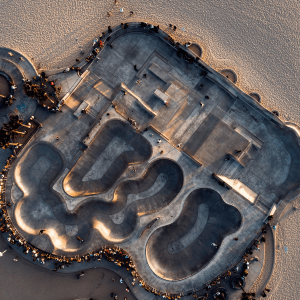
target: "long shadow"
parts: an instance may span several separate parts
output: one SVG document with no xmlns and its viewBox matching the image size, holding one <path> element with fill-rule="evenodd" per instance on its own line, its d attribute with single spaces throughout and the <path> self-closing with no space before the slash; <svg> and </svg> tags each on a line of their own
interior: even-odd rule
<svg viewBox="0 0 300 300">
<path fill-rule="evenodd" d="M 105 201 L 97 196 L 85 202 L 72 212 L 68 211 L 63 199 L 52 190 L 52 186 L 63 169 L 63 160 L 59 152 L 52 146 L 45 143 L 40 143 L 32 147 L 22 159 L 18 166 L 15 174 L 16 180 L 20 188 L 25 192 L 25 197 L 18 203 L 22 215 L 27 216 L 28 226 L 36 230 L 53 228 L 52 229 L 56 230 L 58 236 L 66 236 L 64 226 L 53 226 L 53 219 L 44 218 L 36 222 L 30 220 L 30 214 L 36 205 L 35 203 L 41 196 L 43 202 L 47 203 L 51 207 L 55 219 L 62 225 L 78 225 L 78 235 L 86 241 L 85 246 L 93 241 L 90 238 L 92 231 L 96 229 L 104 239 L 109 242 L 120 242 L 131 235 L 135 229 L 137 224 L 138 215 L 151 213 L 163 208 L 167 205 L 174 199 L 181 189 L 183 184 L 183 172 L 177 163 L 168 159 L 160 159 L 153 162 L 149 167 L 143 177 L 137 180 L 129 180 L 121 182 L 117 187 L 114 193 L 113 200 L 110 202 Z M 34 169 L 34 167 L 40 158 L 49 160 L 49 167 L 45 168 L 44 172 L 37 176 L 34 183 L 32 179 L 29 175 Z M 147 190 L 151 188 L 159 178 L 159 174 L 164 174 L 164 184 L 158 191 L 152 192 L 147 194 Z M 124 218 L 121 223 L 117 224 L 113 222 L 110 216 L 117 213 L 122 210 Z M 126 206 L 128 199 L 128 195 L 134 195 L 143 193 L 143 198 L 132 202 Z M 80 250 L 82 246 L 77 243 L 74 237 L 68 243 L 69 248 Z M 43 228 L 38 228 L 42 224 Z"/>
<path fill-rule="evenodd" d="M 149 141 L 137 133 L 125 122 L 118 120 L 111 120 L 105 124 L 91 144 L 81 157 L 73 168 L 67 175 L 63 183 L 65 191 L 71 196 L 75 197 L 80 196 L 84 196 L 102 193 L 110 189 L 116 181 L 123 173 L 129 164 L 141 163 L 146 161 L 151 157 L 152 151 L 152 147 Z M 90 170 L 103 152 L 111 142 L 112 140 L 118 138 L 127 144 L 129 148 L 125 149 L 111 163 L 100 179 L 85 181 L 83 180 L 85 176 Z M 112 149 L 114 153 L 117 149 Z M 121 147 L 121 144 L 116 147 Z"/>
</svg>

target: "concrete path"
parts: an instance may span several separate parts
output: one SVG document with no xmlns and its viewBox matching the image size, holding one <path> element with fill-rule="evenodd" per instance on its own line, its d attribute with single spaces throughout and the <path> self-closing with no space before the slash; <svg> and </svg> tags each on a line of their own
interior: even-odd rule
<svg viewBox="0 0 300 300">
<path fill-rule="evenodd" d="M 99 61 L 87 64 L 88 72 L 77 90 L 66 100 L 63 112 L 49 117 L 43 124 L 43 129 L 37 133 L 8 174 L 6 198 L 13 203 L 7 212 L 22 235 L 36 247 L 58 255 L 81 255 L 98 250 L 102 245 L 118 245 L 129 253 L 141 278 L 155 289 L 164 292 L 187 294 L 199 289 L 231 267 L 241 258 L 245 249 L 257 235 L 273 204 L 278 205 L 300 182 L 300 160 L 299 135 L 292 129 L 287 127 L 276 117 L 201 60 L 191 63 L 177 52 L 179 46 L 165 40 L 162 32 L 156 33 L 149 27 L 143 29 L 139 23 L 133 23 L 125 30 L 118 27 L 111 35 L 105 46 L 98 55 Z M 214 179 L 211 173 L 219 173 L 235 179 L 257 196 L 253 202 L 248 201 L 240 189 L 228 189 Z M 144 109 L 135 101 L 130 100 L 128 95 L 148 105 L 155 114 L 150 118 L 145 118 Z M 164 105 L 154 94 L 157 89 L 169 96 L 168 105 Z M 90 106 L 86 114 L 82 114 L 80 108 L 84 100 Z M 128 121 L 129 117 L 135 119 L 137 126 L 133 129 Z M 213 191 L 209 197 L 199 195 L 206 190 Z M 62 76 L 67 84 L 73 73 Z M 208 246 L 215 242 L 219 247 L 217 251 Z M 228 156 L 235 162 L 227 168 Z M 46 229 L 45 234 L 38 236 L 39 229 Z M 81 245 L 75 237 L 85 240 Z M 191 196 L 194 192 L 198 195 L 196 199 Z"/>
</svg>

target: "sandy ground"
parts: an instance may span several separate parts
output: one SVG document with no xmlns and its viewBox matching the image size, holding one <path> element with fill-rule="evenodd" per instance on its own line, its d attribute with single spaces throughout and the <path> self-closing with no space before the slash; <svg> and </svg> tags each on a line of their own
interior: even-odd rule
<svg viewBox="0 0 300 300">
<path fill-rule="evenodd" d="M 20 257 L 15 262 L 16 255 L 14 250 L 10 249 L 7 242 L 1 233 L 0 238 L 0 252 L 4 252 L 3 256 L 0 256 L 0 267 L 1 271 L 0 280 L 0 299 L 7 300 L 54 300 L 87 300 L 91 299 L 96 300 L 107 300 L 114 299 L 110 297 L 111 293 L 117 294 L 119 300 L 124 300 L 125 296 L 129 300 L 137 300 L 130 290 L 130 292 L 126 292 L 126 283 L 120 283 L 120 276 L 109 270 L 101 268 L 84 270 L 84 276 L 77 280 L 76 277 L 77 273 L 65 274 L 59 274 L 40 267 L 35 266 L 28 261 Z M 115 282 L 111 281 L 114 277 Z"/>
<path fill-rule="evenodd" d="M 289 209 L 285 212 L 280 221 L 276 234 L 276 240 L 277 244 L 276 249 L 276 262 L 274 271 L 270 281 L 269 287 L 272 289 L 271 294 L 272 292 L 271 300 L 275 300 L 282 299 L 286 300 L 293 299 L 298 300 L 300 291 L 299 287 L 300 269 L 300 265 L 299 261 L 300 253 L 299 224 L 300 216 L 300 199 L 297 199 Z"/>
<path fill-rule="evenodd" d="M 238 84 L 245 92 L 258 91 L 263 98 L 263 103 L 267 108 L 278 110 L 284 120 L 300 123 L 300 103 L 299 98 L 300 74 L 299 48 L 300 44 L 299 35 L 300 0 L 233 0 L 229 1 L 207 0 L 191 0 L 187 1 L 177 0 L 118 0 L 118 4 L 114 5 L 114 0 L 59 0 L 55 1 L 39 0 L 0 0 L 0 46 L 12 47 L 26 54 L 29 58 L 33 58 L 36 65 L 42 68 L 55 68 L 71 65 L 82 50 L 87 51 L 91 45 L 91 41 L 109 25 L 117 24 L 129 18 L 129 12 L 134 10 L 134 19 L 143 19 L 159 23 L 162 26 L 171 23 L 176 25 L 179 29 L 177 35 L 183 34 L 203 46 L 205 52 L 203 58 L 217 70 L 227 67 L 234 69 L 238 75 Z M 107 17 L 107 11 L 112 13 L 111 18 Z M 119 8 L 124 7 L 124 13 L 120 13 Z"/>
<path fill-rule="evenodd" d="M 281 119 L 300 124 L 300 58 L 300 42 L 299 38 L 300 28 L 300 0 L 233 0 L 229 1 L 207 0 L 191 0 L 187 1 L 173 0 L 135 0 L 125 1 L 119 0 L 116 6 L 113 0 L 59 0 L 55 1 L 39 0 L 0 0 L 0 46 L 10 47 L 20 51 L 32 59 L 38 68 L 59 68 L 71 65 L 82 51 L 86 52 L 90 51 L 91 41 L 110 25 L 113 26 L 127 20 L 148 20 L 159 24 L 161 28 L 167 27 L 169 23 L 176 25 L 178 29 L 174 39 L 197 42 L 204 48 L 203 59 L 215 69 L 231 68 L 238 74 L 237 85 L 247 93 L 255 91 L 261 94 L 263 105 L 270 110 L 277 109 L 280 113 Z M 300 248 L 300 232 L 297 227 L 300 222 L 300 211 L 294 211 L 281 222 L 281 226 L 278 230 L 278 243 L 283 246 L 278 249 L 279 258 L 275 270 L 281 279 L 272 299 L 287 299 L 284 293 L 289 295 L 288 299 L 299 299 L 295 294 L 300 291 L 299 280 L 300 260 L 298 260 Z M 134 10 L 134 15 L 131 19 L 128 13 Z M 124 14 L 119 11 L 120 7 L 124 7 Z M 108 10 L 112 13 L 112 17 L 107 17 Z M 283 250 L 285 246 L 289 248 L 287 253 Z M 289 280 L 294 280 L 292 286 Z"/>
</svg>

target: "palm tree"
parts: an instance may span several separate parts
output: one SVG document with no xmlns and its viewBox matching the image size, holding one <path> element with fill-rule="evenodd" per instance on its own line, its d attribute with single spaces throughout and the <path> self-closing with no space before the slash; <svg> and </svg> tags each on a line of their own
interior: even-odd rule
<svg viewBox="0 0 300 300">
<path fill-rule="evenodd" d="M 32 128 L 32 125 L 30 123 L 27 125 L 22 123 L 23 121 L 21 118 L 20 120 L 18 115 L 13 115 L 11 116 L 10 117 L 9 124 L 10 124 L 12 128 L 16 128 L 23 127 Z"/>
<path fill-rule="evenodd" d="M 17 143 L 10 143 L 10 139 L 11 135 L 6 133 L 8 132 L 2 129 L 0 131 L 0 147 L 3 149 L 7 149 L 10 145 L 17 146 L 21 146 L 21 144 Z"/>
<path fill-rule="evenodd" d="M 27 125 L 23 124 L 21 119 L 20 119 L 18 115 L 14 115 L 10 116 L 9 121 L 8 123 L 4 123 L 0 131 L 0 147 L 4 149 L 8 148 L 10 145 L 15 146 L 21 146 L 21 144 L 17 143 L 12 143 L 10 142 L 11 138 L 13 138 L 19 135 L 22 137 L 28 132 L 26 131 L 19 131 L 18 129 L 23 126 L 26 127 L 31 128 L 32 126 L 31 124 Z"/>
<path fill-rule="evenodd" d="M 49 100 L 52 104 L 53 103 L 55 102 L 51 99 L 49 97 L 47 93 L 44 88 L 41 88 L 38 84 L 34 84 L 31 82 L 26 82 L 24 85 L 24 90 L 26 95 L 32 97 L 32 98 L 36 97 L 38 100 L 43 101 Z"/>
<path fill-rule="evenodd" d="M 20 126 L 17 125 L 19 124 L 14 123 L 10 121 L 10 122 L 6 124 L 7 123 L 4 123 L 2 129 L 6 134 L 6 135 L 11 136 L 13 137 L 17 135 L 21 135 L 22 137 L 27 133 L 26 131 L 22 132 L 17 130 Z"/>
</svg>

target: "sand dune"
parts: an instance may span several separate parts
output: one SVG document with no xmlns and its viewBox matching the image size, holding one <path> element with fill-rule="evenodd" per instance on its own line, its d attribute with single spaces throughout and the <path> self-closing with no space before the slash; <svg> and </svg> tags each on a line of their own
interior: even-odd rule
<svg viewBox="0 0 300 300">
<path fill-rule="evenodd" d="M 10 47 L 20 51 L 33 60 L 37 67 L 50 69 L 71 65 L 82 51 L 87 52 L 91 47 L 91 41 L 110 25 L 115 25 L 126 20 L 146 20 L 157 23 L 163 28 L 172 23 L 179 28 L 174 38 L 198 42 L 204 49 L 203 59 L 215 69 L 232 68 L 238 75 L 238 86 L 247 93 L 254 91 L 262 95 L 262 103 L 266 108 L 279 110 L 282 120 L 300 124 L 300 58 L 300 37 L 300 1 L 294 0 L 233 0 L 229 1 L 195 0 L 184 1 L 174 0 L 135 0 L 125 1 L 119 0 L 116 6 L 113 0 L 59 0 L 55 1 L 39 0 L 0 0 L 0 46 Z M 286 291 L 295 299 L 300 289 L 298 284 L 291 286 L 286 283 L 291 277 L 286 270 L 292 270 L 294 278 L 299 275 L 298 251 L 290 251 L 283 265 L 285 269 L 281 269 L 282 279 L 274 299 L 286 299 L 280 291 Z M 284 229 L 299 225 L 300 214 L 296 213 L 282 222 L 284 241 L 287 247 L 299 249 L 300 233 L 296 229 L 292 231 Z M 134 10 L 134 15 L 131 19 L 128 13 Z M 120 7 L 124 7 L 124 14 L 119 11 Z M 107 11 L 112 13 L 111 17 L 107 18 Z"/>
</svg>

